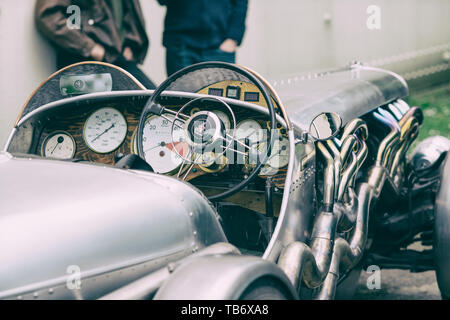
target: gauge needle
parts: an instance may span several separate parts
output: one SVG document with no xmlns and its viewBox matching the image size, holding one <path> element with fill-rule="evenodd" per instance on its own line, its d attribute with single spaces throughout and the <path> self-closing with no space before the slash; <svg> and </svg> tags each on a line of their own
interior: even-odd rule
<svg viewBox="0 0 450 320">
<path fill-rule="evenodd" d="M 64 140 L 64 139 L 62 136 L 58 137 L 57 142 L 57 143 L 53 149 L 51 153 L 52 155 L 56 149 L 60 143 L 61 144 Z"/>
<path fill-rule="evenodd" d="M 252 130 L 249 135 L 248 133 L 244 138 L 245 139 L 249 138 L 250 136 L 257 132 L 257 130 Z"/>
<path fill-rule="evenodd" d="M 144 150 L 145 153 L 158 147 L 166 147 L 173 152 L 176 147 L 176 151 L 179 153 L 186 151 L 186 143 L 182 141 L 178 142 L 170 143 L 162 142 L 148 149 Z M 182 145 L 181 146 L 181 147 L 178 146 Z M 183 155 L 184 157 L 184 154 Z"/>
<path fill-rule="evenodd" d="M 166 144 L 165 145 L 169 150 L 174 151 L 175 148 L 176 150 L 176 152 L 180 155 L 184 157 L 187 153 L 187 143 L 183 141 L 179 141 L 181 142 L 177 142 Z"/>
<path fill-rule="evenodd" d="M 91 142 L 92 143 L 98 139 L 100 137 L 106 133 L 110 130 L 115 127 L 115 123 L 113 123 L 113 124 L 103 132 L 94 138 Z"/>
<path fill-rule="evenodd" d="M 147 152 L 161 146 L 164 146 L 165 144 L 166 143 L 162 142 L 160 143 L 159 143 L 155 146 L 152 147 L 145 150 L 144 149 L 144 153 L 148 153 Z"/>
</svg>

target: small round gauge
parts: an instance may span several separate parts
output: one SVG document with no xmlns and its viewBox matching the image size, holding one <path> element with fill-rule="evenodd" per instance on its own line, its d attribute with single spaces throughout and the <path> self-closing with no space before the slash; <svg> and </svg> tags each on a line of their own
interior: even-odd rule
<svg viewBox="0 0 450 320">
<path fill-rule="evenodd" d="M 200 169 L 208 173 L 214 173 L 218 172 L 223 169 L 226 165 L 227 164 L 227 160 L 225 156 L 211 152 L 204 152 L 206 153 L 201 154 L 199 158 L 200 161 L 198 162 Z M 195 156 L 194 154 L 194 158 L 196 158 Z"/>
<path fill-rule="evenodd" d="M 279 169 L 285 167 L 289 162 L 289 141 L 285 137 L 279 136 L 279 139 L 275 140 L 274 144 L 272 148 L 271 153 L 265 165 L 261 170 L 259 174 L 263 176 L 270 175 L 277 173 Z"/>
<path fill-rule="evenodd" d="M 180 155 L 186 158 L 189 156 L 189 147 L 186 141 L 185 130 L 176 125 L 173 127 L 173 138 L 172 135 L 172 122 L 159 116 L 153 116 L 148 118 L 144 126 L 142 139 L 143 143 L 143 149 L 145 156 L 145 160 L 151 165 L 155 172 L 160 173 L 169 173 L 175 170 L 183 163 L 183 159 Z M 165 118 L 172 120 L 175 117 L 169 114 L 164 114 Z M 177 125 L 182 123 L 176 122 Z"/>
<path fill-rule="evenodd" d="M 49 136 L 47 136 L 42 145 L 41 156 L 46 157 L 60 159 L 70 159 L 74 157 L 76 147 L 75 142 L 71 135 L 69 133 L 62 131 L 52 132 Z"/>
<path fill-rule="evenodd" d="M 92 151 L 99 153 L 108 153 L 113 151 L 119 147 L 125 139 L 127 132 L 127 123 L 123 115 L 118 110 L 109 107 L 105 107 L 98 110 L 91 115 L 85 122 L 83 133 L 83 137 L 86 144 Z"/>
<path fill-rule="evenodd" d="M 213 110 L 212 112 L 214 112 L 219 118 L 223 123 L 225 127 L 226 130 L 229 130 L 231 127 L 231 123 L 230 119 L 225 112 L 217 110 Z"/>
<path fill-rule="evenodd" d="M 250 119 L 246 120 L 244 120 L 239 123 L 236 128 L 236 131 L 235 138 L 239 140 L 243 140 L 248 139 L 251 145 L 259 142 L 263 140 L 264 134 L 264 133 L 261 126 L 257 121 Z"/>
</svg>

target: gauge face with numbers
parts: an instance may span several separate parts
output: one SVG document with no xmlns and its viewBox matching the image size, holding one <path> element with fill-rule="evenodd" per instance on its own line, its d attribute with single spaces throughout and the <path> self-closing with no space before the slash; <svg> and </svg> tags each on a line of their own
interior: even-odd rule
<svg viewBox="0 0 450 320">
<path fill-rule="evenodd" d="M 172 122 L 174 118 L 171 114 L 163 114 L 164 117 L 158 116 L 153 116 L 147 119 L 143 131 L 143 149 L 145 156 L 145 160 L 151 165 L 155 172 L 160 173 L 169 173 L 178 168 L 183 163 L 183 159 L 180 155 L 186 158 L 189 154 L 189 148 L 186 139 L 185 130 L 176 125 L 173 126 L 173 133 L 172 130 Z"/>
<path fill-rule="evenodd" d="M 44 157 L 60 159 L 70 159 L 74 157 L 76 146 L 74 140 L 70 134 L 66 132 L 62 131 L 58 131 L 52 133 L 44 140 L 41 153 Z"/>
<path fill-rule="evenodd" d="M 119 147 L 125 139 L 127 132 L 127 123 L 123 115 L 118 110 L 109 107 L 105 107 L 98 110 L 91 115 L 86 121 L 84 126 L 83 137 L 86 144 L 92 151 L 99 153 L 108 153 L 113 151 Z"/>
</svg>

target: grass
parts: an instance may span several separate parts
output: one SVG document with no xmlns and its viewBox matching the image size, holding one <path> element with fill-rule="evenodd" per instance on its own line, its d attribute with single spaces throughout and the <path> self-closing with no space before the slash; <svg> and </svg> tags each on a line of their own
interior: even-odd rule
<svg viewBox="0 0 450 320">
<path fill-rule="evenodd" d="M 409 101 L 410 106 L 418 106 L 422 108 L 424 115 L 424 121 L 420 130 L 418 141 L 420 141 L 430 136 L 439 135 L 444 136 L 450 139 L 450 85 L 449 84 L 421 93 L 413 94 L 410 96 Z"/>
</svg>

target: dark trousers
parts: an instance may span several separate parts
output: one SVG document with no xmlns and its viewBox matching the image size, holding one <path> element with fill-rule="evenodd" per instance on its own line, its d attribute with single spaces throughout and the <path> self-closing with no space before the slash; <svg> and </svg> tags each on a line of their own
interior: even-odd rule
<svg viewBox="0 0 450 320">
<path fill-rule="evenodd" d="M 115 63 L 117 66 L 127 71 L 135 77 L 140 83 L 144 85 L 145 88 L 150 89 L 154 89 L 157 87 L 156 86 L 138 66 L 135 62 L 129 61 L 124 60 L 126 59 L 118 59 Z"/>
<path fill-rule="evenodd" d="M 191 48 L 183 46 L 177 47 L 166 47 L 166 67 L 167 75 L 169 76 L 178 71 L 190 65 L 202 62 L 213 61 L 218 61 L 231 63 L 235 63 L 235 53 L 230 53 L 222 51 L 218 48 L 214 49 L 199 49 Z"/>
<path fill-rule="evenodd" d="M 150 89 L 155 89 L 156 87 L 154 83 L 150 79 L 138 66 L 135 62 L 130 61 L 126 61 L 123 57 L 119 57 L 113 64 L 125 70 L 135 77 L 145 88 Z M 85 58 L 65 53 L 66 52 L 58 52 L 57 59 L 57 64 L 58 70 L 69 65 L 83 61 L 87 61 Z"/>
</svg>

